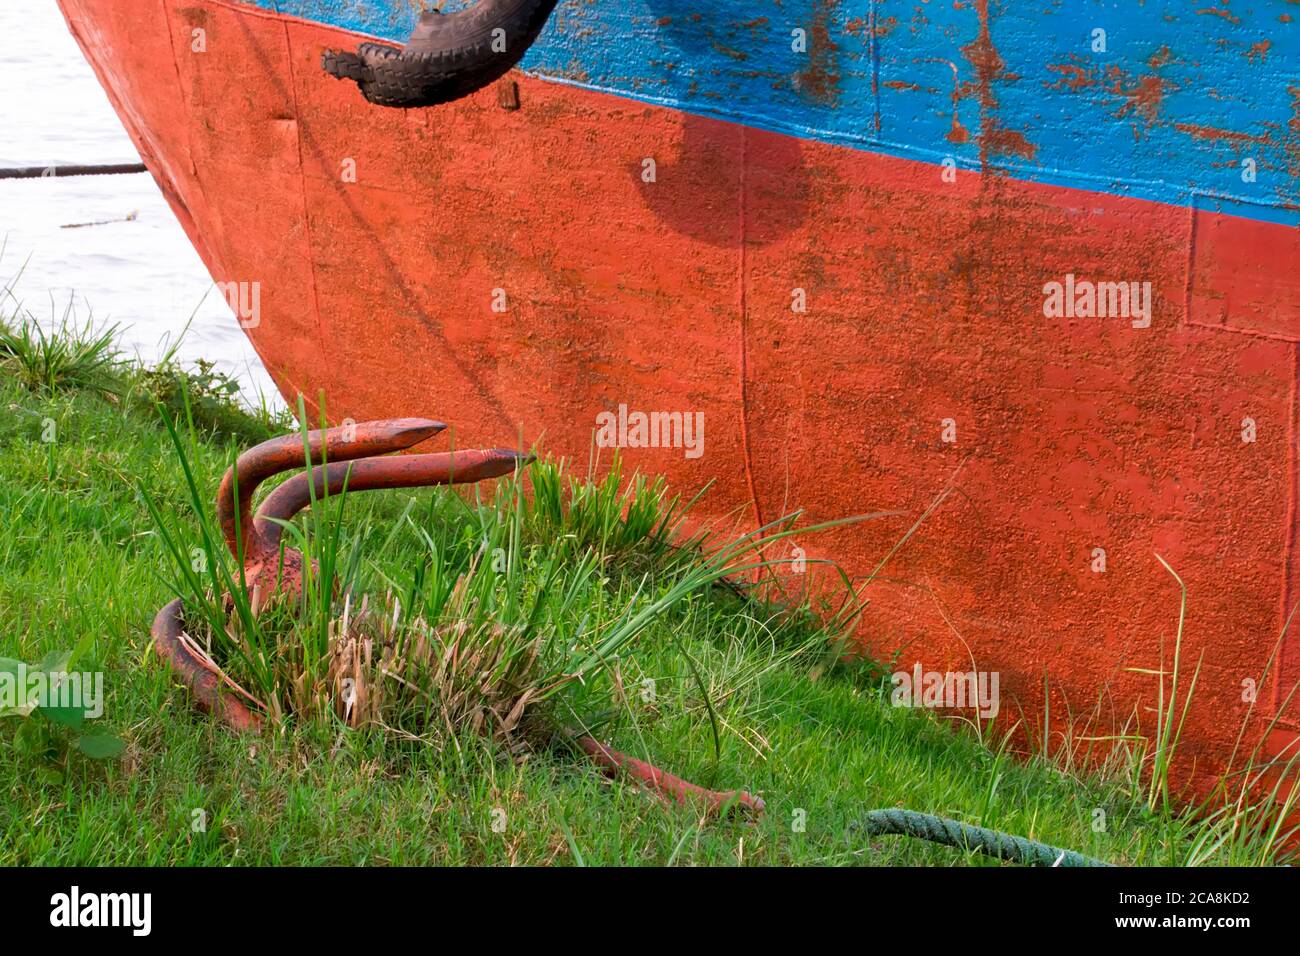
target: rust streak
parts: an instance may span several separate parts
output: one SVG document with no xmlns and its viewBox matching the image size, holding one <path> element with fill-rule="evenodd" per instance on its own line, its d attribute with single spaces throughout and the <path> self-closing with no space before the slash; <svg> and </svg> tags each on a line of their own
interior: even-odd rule
<svg viewBox="0 0 1300 956">
<path fill-rule="evenodd" d="M 1167 87 L 1166 81 L 1161 76 L 1147 75 L 1139 78 L 1135 84 L 1126 87 L 1121 79 L 1117 79 L 1110 91 L 1126 100 L 1115 115 L 1120 118 L 1133 113 L 1141 115 L 1148 125 L 1152 124 L 1158 117 Z"/>
<path fill-rule="evenodd" d="M 1062 78 L 1053 84 L 1049 85 L 1049 88 L 1065 88 L 1076 91 L 1097 85 L 1098 81 L 1093 70 L 1071 63 L 1049 64 L 1047 69 L 1061 74 Z"/>
<path fill-rule="evenodd" d="M 979 146 L 981 167 L 987 170 L 990 157 L 1012 155 L 1031 160 L 1035 158 L 1037 149 L 1021 132 L 1005 129 L 996 115 L 998 103 L 993 84 L 997 81 L 1014 81 L 1017 77 L 1006 72 L 1006 65 L 991 40 L 988 0 L 974 0 L 981 24 L 977 38 L 962 48 L 962 53 L 974 68 L 976 76 L 974 82 L 963 85 L 962 95 L 974 95 L 980 105 L 981 129 L 977 139 Z M 960 133 L 956 124 L 947 137 L 951 140 Z"/>
<path fill-rule="evenodd" d="M 1211 15 L 1220 17 L 1235 25 L 1240 23 L 1240 19 L 1224 8 L 1212 7 L 1198 9 L 1194 12 L 1199 15 Z"/>
<path fill-rule="evenodd" d="M 1292 113 L 1288 123 L 1288 132 L 1285 143 L 1285 151 L 1287 159 L 1287 185 L 1284 189 L 1284 196 L 1292 209 L 1300 204 L 1300 84 L 1287 86 L 1292 104 Z"/>
<path fill-rule="evenodd" d="M 1236 143 L 1252 143 L 1266 145 L 1272 145 L 1272 139 L 1267 135 L 1254 135 L 1242 132 L 1195 124 L 1176 123 L 1175 128 L 1179 131 L 1198 139 L 1213 141 L 1226 141 Z"/>
<path fill-rule="evenodd" d="M 813 19 L 808 29 L 809 42 L 808 65 L 796 78 L 799 90 L 808 98 L 820 104 L 833 105 L 839 100 L 841 79 L 839 63 L 839 47 L 832 38 L 830 26 L 840 6 L 839 0 L 816 0 L 813 10 Z"/>
</svg>

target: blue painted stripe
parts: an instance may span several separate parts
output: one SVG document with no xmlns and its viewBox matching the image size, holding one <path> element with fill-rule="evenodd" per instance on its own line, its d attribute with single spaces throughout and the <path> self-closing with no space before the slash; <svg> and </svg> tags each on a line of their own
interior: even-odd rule
<svg viewBox="0 0 1300 956">
<path fill-rule="evenodd" d="M 1148 0 L 1144 3 L 1095 0 L 989 0 L 987 16 L 979 0 L 564 0 L 523 66 L 531 73 L 553 80 L 812 139 L 934 163 L 950 159 L 963 168 L 995 167 L 1013 177 L 1054 185 L 1089 189 L 1300 226 L 1300 4 L 1289 0 Z M 413 0 L 251 0 L 262 7 L 394 41 L 403 42 L 415 20 Z M 805 31 L 807 52 L 797 51 L 797 31 Z M 447 0 L 448 11 L 467 6 L 471 0 Z"/>
</svg>

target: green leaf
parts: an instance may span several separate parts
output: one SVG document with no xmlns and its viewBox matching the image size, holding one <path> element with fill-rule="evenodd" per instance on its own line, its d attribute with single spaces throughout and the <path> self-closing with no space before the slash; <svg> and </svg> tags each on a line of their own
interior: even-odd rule
<svg viewBox="0 0 1300 956">
<path fill-rule="evenodd" d="M 40 706 L 37 712 L 53 723 L 66 727 L 72 730 L 79 730 L 84 723 L 84 710 L 79 707 L 52 707 Z"/>
<path fill-rule="evenodd" d="M 100 760 L 118 757 L 125 750 L 125 742 L 112 734 L 84 735 L 77 740 L 77 747 L 87 757 Z"/>
<path fill-rule="evenodd" d="M 60 667 L 51 672 L 46 672 L 45 685 L 37 695 L 35 702 L 41 715 L 56 724 L 78 731 L 83 723 L 86 709 L 79 701 L 72 704 L 66 703 L 75 696 L 70 693 L 72 685 L 70 678 L 64 667 Z M 63 652 L 61 656 L 66 664 L 67 652 Z"/>
<path fill-rule="evenodd" d="M 25 717 L 31 712 L 26 696 L 27 690 L 25 683 L 19 683 L 18 678 L 19 669 L 23 667 L 23 662 L 8 658 L 0 657 L 0 674 L 12 675 L 8 682 L 9 692 L 13 694 L 12 706 L 0 706 L 0 717 L 16 714 Z"/>
<path fill-rule="evenodd" d="M 63 783 L 64 777 L 62 771 L 55 767 L 51 766 L 46 766 L 36 770 L 36 779 L 43 784 L 56 785 Z"/>
<path fill-rule="evenodd" d="M 66 671 L 72 655 L 72 651 L 64 650 L 55 650 L 47 653 L 33 670 L 41 671 L 46 673 Z"/>
</svg>

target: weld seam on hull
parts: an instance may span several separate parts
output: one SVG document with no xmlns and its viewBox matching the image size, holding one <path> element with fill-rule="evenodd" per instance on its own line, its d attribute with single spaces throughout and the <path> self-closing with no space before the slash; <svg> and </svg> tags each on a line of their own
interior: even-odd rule
<svg viewBox="0 0 1300 956">
<path fill-rule="evenodd" d="M 1297 389 L 1300 382 L 1300 345 L 1293 345 L 1293 372 L 1290 391 L 1288 430 L 1288 496 L 1284 531 L 1279 632 L 1286 627 L 1294 596 L 1293 567 L 1296 553 L 1297 487 L 1297 416 L 1300 412 L 1300 396 Z M 1288 648 L 1294 641 L 1280 638 L 1270 711 L 1281 718 L 1279 711 L 1283 698 L 1282 687 L 1287 675 L 1287 667 L 1289 659 Z"/>
<path fill-rule="evenodd" d="M 746 131 L 742 125 L 740 131 L 741 156 L 739 190 L 739 231 L 738 254 L 739 284 L 738 293 L 740 426 L 747 484 L 751 499 L 756 528 L 761 528 L 763 523 L 753 468 L 748 409 L 748 352 L 747 293 L 748 273 L 746 233 L 747 227 L 747 167 L 748 157 Z M 761 569 L 755 569 L 755 580 L 760 579 Z"/>
<path fill-rule="evenodd" d="M 308 250 L 316 249 L 312 234 L 310 205 L 308 198 L 302 140 L 302 123 L 294 61 L 294 48 L 288 22 L 282 20 L 281 26 L 284 38 L 294 114 L 294 136 L 297 149 L 298 179 L 302 201 L 304 234 Z M 318 338 L 324 343 L 324 334 L 319 298 L 315 258 L 309 254 L 308 261 L 310 273 L 312 304 Z"/>
</svg>

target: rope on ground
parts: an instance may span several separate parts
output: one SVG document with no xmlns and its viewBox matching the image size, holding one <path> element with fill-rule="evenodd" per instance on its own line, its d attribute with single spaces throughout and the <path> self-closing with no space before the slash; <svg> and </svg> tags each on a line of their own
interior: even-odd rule
<svg viewBox="0 0 1300 956">
<path fill-rule="evenodd" d="M 863 822 L 853 824 L 850 830 L 863 830 L 870 836 L 905 835 L 970 851 L 975 851 L 1007 861 L 1029 865 L 1053 867 L 1100 867 L 1113 865 L 1076 852 L 994 830 L 969 825 L 940 816 L 903 809 L 882 809 L 868 812 Z"/>
</svg>

